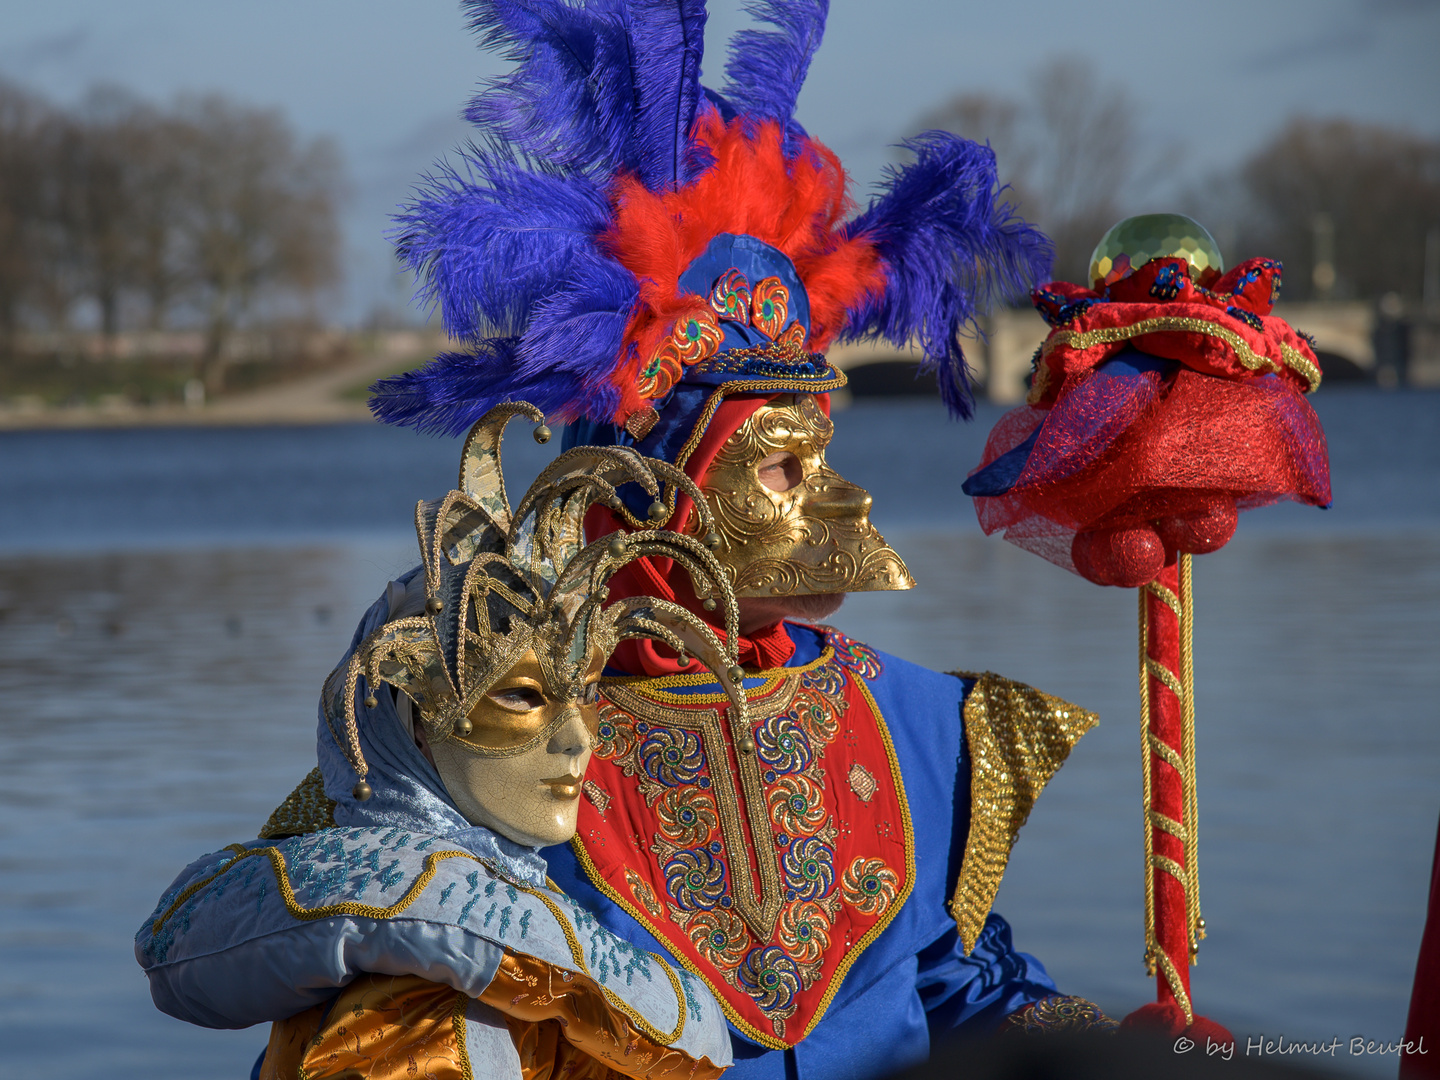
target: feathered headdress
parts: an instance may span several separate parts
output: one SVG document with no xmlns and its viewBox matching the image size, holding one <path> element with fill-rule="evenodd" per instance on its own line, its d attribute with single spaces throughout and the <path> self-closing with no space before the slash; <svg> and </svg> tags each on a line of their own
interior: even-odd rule
<svg viewBox="0 0 1440 1080">
<path fill-rule="evenodd" d="M 881 192 L 855 217 L 838 158 L 792 119 L 797 96 L 824 29 L 828 0 L 755 0 L 748 10 L 768 28 L 741 32 L 731 44 L 723 94 L 699 84 L 706 11 L 702 0 L 466 0 L 472 27 L 517 65 L 474 98 L 466 114 L 484 135 L 426 182 L 398 220 L 398 252 L 465 351 L 440 355 L 426 368 L 377 383 L 371 407 L 383 421 L 457 435 L 496 402 L 526 398 L 555 418 L 617 427 L 620 441 L 645 439 L 660 421 L 692 427 L 720 397 L 737 392 L 827 392 L 845 383 L 822 355 L 831 342 L 882 338 L 901 348 L 917 340 L 953 414 L 969 416 L 972 396 L 957 333 L 994 296 L 1022 292 L 1048 269 L 1050 244 L 1001 201 L 992 151 L 946 132 L 929 131 L 902 144 L 915 161 L 889 171 Z"/>
<path fill-rule="evenodd" d="M 344 732 L 332 732 L 359 777 L 354 794 L 362 801 L 371 795 L 354 712 L 360 676 L 370 689 L 366 707 L 375 708 L 374 692 L 382 682 L 396 686 L 414 701 L 432 739 L 468 733 L 468 715 L 482 696 L 529 652 L 534 652 L 548 685 L 578 700 L 593 649 L 608 657 L 618 642 L 637 637 L 655 639 L 708 665 L 742 717 L 747 709 L 733 644 L 723 644 L 709 626 L 678 604 L 652 596 L 631 596 L 610 601 L 606 582 L 634 559 L 663 556 L 689 572 L 697 590 L 718 597 L 728 642 L 737 640 L 737 606 L 725 574 L 704 543 L 668 530 L 652 529 L 584 545 L 583 517 L 593 504 L 616 506 L 618 486 L 635 483 L 657 498 L 670 485 L 684 489 L 707 516 L 695 484 L 677 467 L 621 447 L 583 447 L 561 454 L 537 478 L 512 512 L 501 471 L 500 448 L 505 424 L 519 415 L 538 423 L 544 418 L 535 406 L 522 402 L 493 407 L 472 429 L 462 452 L 459 487 L 440 500 L 417 503 L 416 518 L 427 596 L 425 614 L 395 619 L 377 628 L 354 652 L 327 716 L 343 717 Z"/>
</svg>

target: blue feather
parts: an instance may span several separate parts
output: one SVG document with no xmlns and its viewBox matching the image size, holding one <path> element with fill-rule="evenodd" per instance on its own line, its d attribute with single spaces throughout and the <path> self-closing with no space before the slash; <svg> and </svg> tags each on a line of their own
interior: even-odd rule
<svg viewBox="0 0 1440 1080">
<path fill-rule="evenodd" d="M 921 367 L 936 373 L 941 395 L 952 415 L 969 418 L 973 410 L 973 394 L 957 332 L 989 308 L 991 301 L 1019 296 L 1047 275 L 1052 256 L 1051 243 L 1038 230 L 1017 218 L 997 182 L 994 153 L 988 148 L 946 132 L 928 131 L 901 144 L 917 158 L 908 167 L 887 169 L 884 190 L 865 211 L 845 227 L 848 236 L 865 238 L 876 245 L 888 278 L 884 293 L 850 309 L 842 341 L 883 338 L 900 347 L 917 337 L 926 357 Z"/>
<path fill-rule="evenodd" d="M 704 0 L 630 0 L 629 7 L 635 95 L 633 166 L 645 186 L 654 192 L 674 187 L 690 179 L 687 163 L 690 133 L 701 98 L 699 81 L 706 13 Z"/>
<path fill-rule="evenodd" d="M 474 354 L 442 353 L 423 368 L 379 380 L 369 388 L 372 394 L 369 403 L 372 412 L 380 421 L 438 434 L 457 435 L 465 431 L 498 401 L 521 396 L 508 391 L 513 356 L 518 343 L 514 338 L 496 338 L 480 342 Z M 507 387 L 506 393 L 497 393 L 497 387 Z"/>
<path fill-rule="evenodd" d="M 624 333 L 634 308 L 639 302 L 639 286 L 634 276 L 621 265 L 602 255 L 577 257 L 563 283 L 535 307 L 515 359 L 517 378 L 530 379 L 546 372 L 565 375 L 593 386 L 613 373 L 624 345 Z M 617 400 L 600 406 L 589 403 L 577 408 L 570 401 L 541 406 L 547 409 L 575 409 L 596 419 L 608 419 Z"/>
<path fill-rule="evenodd" d="M 632 141 L 636 103 L 628 11 L 623 0 L 591 0 L 582 9 L 562 0 L 465 0 L 471 27 L 481 33 L 481 46 L 496 50 L 516 65 L 512 71 L 494 79 L 471 102 L 465 117 L 482 128 L 493 145 L 514 157 L 607 179 L 621 166 L 634 167 Z"/>
<path fill-rule="evenodd" d="M 524 332 L 532 306 L 557 287 L 575 258 L 596 252 L 596 239 L 610 222 L 610 205 L 604 189 L 594 181 L 528 170 L 472 148 L 462 156 L 460 168 L 447 163 L 431 175 L 396 219 L 398 227 L 392 235 L 401 261 L 421 280 L 420 300 L 439 307 L 444 326 L 452 336 L 467 340 L 483 336 L 516 336 Z"/>
<path fill-rule="evenodd" d="M 517 339 L 495 338 L 479 341 L 473 353 L 442 353 L 423 368 L 380 380 L 371 386 L 370 410 L 381 422 L 414 428 L 432 434 L 462 435 L 495 404 L 515 400 L 528 400 L 548 413 L 572 413 L 577 394 L 583 395 L 586 403 L 595 403 L 596 414 L 604 401 L 612 411 L 618 403 L 618 391 L 606 382 L 593 385 L 571 373 L 537 372 L 525 379 L 516 378 Z"/>
<path fill-rule="evenodd" d="M 744 9 L 753 19 L 771 25 L 775 30 L 745 30 L 736 34 L 729 45 L 729 56 L 725 69 L 727 84 L 722 92 L 738 112 L 757 119 L 773 119 L 784 123 L 791 120 L 809 66 L 824 34 L 829 0 L 753 0 Z"/>
</svg>

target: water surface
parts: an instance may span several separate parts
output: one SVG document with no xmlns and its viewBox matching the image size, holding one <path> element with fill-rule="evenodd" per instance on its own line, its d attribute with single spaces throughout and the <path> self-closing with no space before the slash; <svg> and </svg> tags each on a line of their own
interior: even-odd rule
<svg viewBox="0 0 1440 1080">
<path fill-rule="evenodd" d="M 266 1033 L 201 1031 L 157 1013 L 130 950 L 134 932 L 178 869 L 201 853 L 250 837 L 314 760 L 314 698 L 366 605 L 416 558 L 409 524 L 414 500 L 442 494 L 453 482 L 459 443 L 356 424 L 331 428 L 2 433 L 0 440 L 0 860 L 0 1039 L 18 1070 L 58 1079 L 243 1077 Z M 1440 397 L 1324 392 L 1315 400 L 1333 444 L 1336 509 L 1325 513 L 1290 506 L 1247 514 L 1232 545 L 1195 563 L 1202 906 L 1212 932 L 1192 977 L 1200 1010 L 1242 1034 L 1392 1039 L 1402 1032 L 1440 804 L 1440 666 L 1432 661 L 1440 620 Z M 995 412 L 957 428 L 932 403 L 890 402 L 839 413 L 834 465 L 875 492 L 877 521 L 908 560 L 921 586 L 910 593 L 853 596 L 834 621 L 880 648 L 939 669 L 995 669 L 1100 712 L 1103 724 L 1082 741 L 1025 826 L 997 905 L 1064 987 L 1122 1015 L 1154 994 L 1142 967 L 1140 790 L 1134 592 L 1099 588 L 979 532 L 958 484 L 976 460 Z M 510 472 L 521 488 L 548 455 L 516 426 Z M 1393 1059 L 1335 1062 L 1344 1071 L 1393 1076 Z"/>
</svg>

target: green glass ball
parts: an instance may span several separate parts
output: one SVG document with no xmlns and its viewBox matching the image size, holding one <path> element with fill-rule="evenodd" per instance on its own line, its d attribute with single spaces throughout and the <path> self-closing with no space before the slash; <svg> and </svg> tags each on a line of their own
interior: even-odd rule
<svg viewBox="0 0 1440 1080">
<path fill-rule="evenodd" d="M 1161 213 L 1132 216 L 1109 228 L 1090 258 L 1089 275 L 1091 287 L 1098 290 L 1138 269 L 1155 257 L 1184 257 L 1190 265 L 1192 278 L 1198 285 L 1207 285 L 1224 273 L 1224 260 L 1217 243 L 1208 231 L 1193 219 L 1180 214 Z"/>
</svg>

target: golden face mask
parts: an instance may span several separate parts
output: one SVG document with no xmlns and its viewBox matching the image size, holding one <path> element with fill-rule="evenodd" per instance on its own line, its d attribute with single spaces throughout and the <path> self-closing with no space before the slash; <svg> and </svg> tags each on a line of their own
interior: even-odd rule
<svg viewBox="0 0 1440 1080">
<path fill-rule="evenodd" d="M 468 712 L 468 733 L 434 743 L 430 748 L 437 770 L 456 807 L 468 821 L 488 827 L 517 842 L 536 847 L 563 842 L 575 832 L 582 783 L 599 726 L 597 687 L 606 657 L 598 650 L 592 650 L 589 666 L 581 678 L 579 696 L 573 686 L 552 686 L 533 649 L 489 688 Z"/>
<path fill-rule="evenodd" d="M 469 753 L 495 758 L 523 755 L 547 742 L 573 713 L 592 734 L 599 728 L 597 688 L 606 657 L 596 649 L 592 649 L 589 667 L 583 676 L 577 695 L 573 686 L 552 686 L 533 648 L 494 683 L 476 702 L 467 715 L 469 724 L 464 735 L 456 734 L 455 739 Z"/>
<path fill-rule="evenodd" d="M 868 519 L 872 499 L 865 490 L 843 479 L 827 465 L 824 454 L 833 434 L 833 426 L 812 395 L 784 396 L 765 404 L 725 443 L 708 470 L 701 486 L 722 542 L 716 554 L 738 597 L 779 596 L 910 589 L 915 585 L 904 563 Z M 794 456 L 788 467 L 795 482 L 785 490 L 774 490 L 761 481 L 759 467 L 769 456 L 782 453 Z"/>
</svg>

